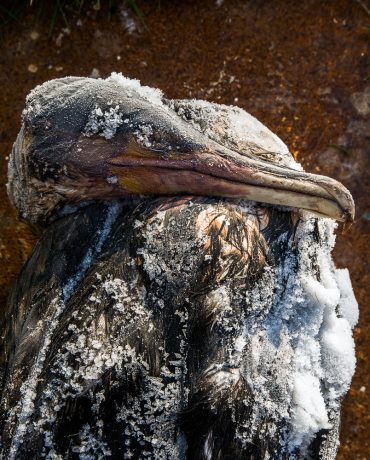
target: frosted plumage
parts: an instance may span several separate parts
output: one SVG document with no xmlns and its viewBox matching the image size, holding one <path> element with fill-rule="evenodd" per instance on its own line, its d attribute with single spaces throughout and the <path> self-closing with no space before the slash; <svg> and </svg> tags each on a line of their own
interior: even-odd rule
<svg viewBox="0 0 370 460">
<path fill-rule="evenodd" d="M 188 196 L 175 198 L 143 198 L 65 208 L 57 221 L 48 226 L 13 290 L 3 343 L 7 359 L 1 405 L 4 456 L 12 460 L 32 457 L 98 459 L 102 458 L 207 459 L 219 458 L 302 459 L 316 454 L 327 460 L 336 458 L 341 400 L 349 388 L 355 365 L 352 331 L 359 316 L 347 270 L 336 270 L 331 256 L 335 226 L 331 220 L 253 202 Z M 281 162 L 294 162 L 285 145 L 252 117 L 239 109 L 196 101 L 169 102 L 169 107 L 201 132 L 230 147 L 254 146 L 257 156 L 272 150 L 280 153 Z M 162 94 L 114 74 L 111 80 L 141 94 L 155 104 L 162 104 Z M 97 128 L 88 119 L 86 135 L 99 133 L 107 139 L 125 119 L 118 112 Z M 152 130 L 142 125 L 135 133 L 141 143 L 151 142 Z M 43 108 L 31 103 L 25 116 L 37 116 Z M 92 106 L 91 111 L 102 121 L 105 113 Z M 242 133 L 247 125 L 251 129 L 247 136 Z"/>
</svg>

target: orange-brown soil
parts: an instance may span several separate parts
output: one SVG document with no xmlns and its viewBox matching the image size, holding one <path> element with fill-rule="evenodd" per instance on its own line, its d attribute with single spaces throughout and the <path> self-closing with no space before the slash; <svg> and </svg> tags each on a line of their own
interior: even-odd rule
<svg viewBox="0 0 370 460">
<path fill-rule="evenodd" d="M 3 312 L 10 286 L 37 239 L 26 226 L 18 221 L 7 199 L 5 187 L 8 155 L 20 126 L 20 116 L 27 93 L 36 85 L 46 80 L 67 75 L 89 76 L 93 70 L 95 75 L 106 76 L 112 71 L 121 71 L 124 75 L 140 79 L 142 83 L 161 88 L 169 98 L 199 98 L 240 106 L 253 114 L 280 136 L 307 170 L 332 176 L 345 184 L 353 194 L 357 209 L 355 223 L 349 228 L 339 228 L 334 256 L 338 267 L 349 267 L 356 296 L 361 308 L 360 321 L 355 330 L 358 364 L 352 386 L 344 404 L 339 459 L 369 459 L 369 369 L 370 307 L 366 292 L 370 282 L 367 270 L 370 209 L 369 204 L 370 94 L 364 91 L 370 87 L 370 4 L 368 0 L 339 0 L 333 1 L 309 0 L 302 2 L 284 0 L 272 1 L 168 1 L 139 3 L 144 13 L 147 31 L 128 8 L 118 7 L 109 21 L 105 11 L 97 12 L 87 7 L 79 14 L 66 10 L 70 31 L 62 30 L 61 17 L 49 38 L 50 16 L 38 15 L 37 2 L 15 21 L 2 29 L 0 64 L 0 307 Z M 129 18 L 138 24 L 137 30 L 129 34 Z"/>
</svg>

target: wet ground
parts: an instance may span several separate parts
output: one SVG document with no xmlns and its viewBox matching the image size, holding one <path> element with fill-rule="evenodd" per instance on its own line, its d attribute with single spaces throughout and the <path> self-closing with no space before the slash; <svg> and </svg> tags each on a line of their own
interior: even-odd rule
<svg viewBox="0 0 370 460">
<path fill-rule="evenodd" d="M 253 1 L 168 1 L 140 3 L 145 19 L 145 27 L 130 9 L 123 6 L 115 8 L 109 20 L 107 11 L 95 11 L 87 7 L 80 15 L 67 11 L 68 29 L 63 25 L 60 13 L 50 36 L 51 18 L 34 6 L 26 14 L 2 28 L 0 66 L 0 307 L 3 311 L 10 286 L 37 239 L 26 226 L 18 221 L 8 202 L 5 189 L 7 160 L 13 142 L 20 126 L 20 117 L 26 94 L 36 85 L 48 79 L 69 75 L 106 76 L 112 71 L 119 71 L 127 76 L 140 79 L 142 83 L 161 88 L 169 98 L 200 98 L 222 103 L 237 105 L 252 113 L 280 136 L 307 170 L 329 175 L 341 181 L 353 193 L 357 210 L 355 223 L 349 228 L 339 228 L 334 257 L 338 267 L 349 267 L 356 296 L 360 304 L 360 322 L 355 330 L 358 364 L 352 386 L 344 405 L 339 459 L 369 459 L 369 415 L 370 371 L 369 367 L 370 307 L 366 290 L 370 286 L 368 245 L 370 218 L 369 192 L 370 110 L 370 2 L 365 0 L 351 1 Z"/>
</svg>

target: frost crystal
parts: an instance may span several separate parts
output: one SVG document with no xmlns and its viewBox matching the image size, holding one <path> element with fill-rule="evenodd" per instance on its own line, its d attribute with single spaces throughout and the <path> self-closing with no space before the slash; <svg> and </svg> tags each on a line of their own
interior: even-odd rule
<svg viewBox="0 0 370 460">
<path fill-rule="evenodd" d="M 151 147 L 153 142 L 152 138 L 153 134 L 153 130 L 151 126 L 149 125 L 140 125 L 136 131 L 134 133 L 139 143 L 145 147 L 149 148 Z"/>
<path fill-rule="evenodd" d="M 111 139 L 115 134 L 118 127 L 122 124 L 123 116 L 120 112 L 120 109 L 118 105 L 114 106 L 116 107 L 112 107 L 108 110 L 103 112 L 100 108 L 96 106 L 92 111 L 90 115 L 87 123 L 85 129 L 85 134 L 88 135 L 99 134 L 107 139 Z"/>
<path fill-rule="evenodd" d="M 113 72 L 106 80 L 110 82 L 113 82 L 121 86 L 126 90 L 132 90 L 140 94 L 139 95 L 153 104 L 158 105 L 163 105 L 162 99 L 163 93 L 158 89 L 141 85 L 139 80 L 135 79 L 131 79 L 123 76 L 121 72 L 119 73 Z"/>
<path fill-rule="evenodd" d="M 309 458 L 313 439 L 324 429 L 332 447 L 325 460 L 333 459 L 336 451 L 338 419 L 341 399 L 348 390 L 355 366 L 352 332 L 358 313 L 347 273 L 334 267 L 330 254 L 334 241 L 334 225 L 328 220 L 302 217 L 293 236 L 283 231 L 272 241 L 279 249 L 277 259 L 270 253 L 258 219 L 261 209 L 248 202 L 232 203 L 194 199 L 162 209 L 155 201 L 124 214 L 122 205 L 114 204 L 107 208 L 105 222 L 99 229 L 91 250 L 83 258 L 32 332 L 40 337 L 38 353 L 19 389 L 20 399 L 7 413 L 7 423 L 14 435 L 6 458 L 15 459 L 24 446 L 43 446 L 42 455 L 47 458 L 64 458 L 65 451 L 58 434 L 62 428 L 69 450 L 83 459 L 113 458 L 117 452 L 123 459 L 136 458 L 179 459 L 185 457 L 189 443 L 202 438 L 199 450 L 212 459 L 215 452 L 214 436 L 223 441 L 225 423 L 233 425 L 234 442 L 242 452 L 252 452 L 256 445 L 267 445 L 263 458 L 273 458 L 274 453 L 291 460 Z M 209 430 L 200 438 L 198 432 L 191 434 L 194 426 L 208 426 Z M 12 384 L 4 393 L 12 393 Z M 186 424 L 180 424 L 180 413 Z"/>
<path fill-rule="evenodd" d="M 233 452 L 243 452 L 244 458 L 282 458 L 292 460 L 312 457 L 316 442 L 330 443 L 329 454 L 319 455 L 326 460 L 333 460 L 337 444 L 340 403 L 348 389 L 356 366 L 352 330 L 358 319 L 358 309 L 347 270 L 336 270 L 331 257 L 335 227 L 330 220 L 302 217 L 288 210 L 245 201 L 181 197 L 118 202 L 103 206 L 105 218 L 97 204 L 77 208 L 67 201 L 58 221 L 50 225 L 20 279 L 27 283 L 21 296 L 14 295 L 11 322 L 13 342 L 7 343 L 10 357 L 2 401 L 6 458 L 40 457 L 59 460 L 74 455 L 82 459 L 114 457 L 125 458 L 183 459 L 191 451 L 194 458 L 220 458 L 225 451 L 222 442 L 233 444 L 225 456 L 233 459 Z M 240 109 L 199 101 L 165 101 L 161 92 L 114 73 L 107 80 L 115 102 L 99 98 L 99 86 L 91 86 L 94 99 L 82 98 L 82 117 L 77 117 L 86 136 L 98 135 L 111 140 L 118 132 L 146 148 L 159 149 L 164 158 L 176 148 L 172 131 L 166 132 L 153 116 L 148 122 L 142 114 L 148 108 L 137 95 L 164 110 L 163 121 L 172 116 L 195 136 L 200 136 L 190 126 L 231 150 L 269 160 L 300 170 L 283 142 L 250 115 Z M 45 194 L 27 197 L 18 173 L 28 165 L 12 155 L 8 176 L 16 182 L 12 196 L 26 215 Z M 23 119 L 32 125 L 48 109 L 54 81 L 31 93 Z M 87 222 L 91 223 L 92 237 L 87 249 L 76 255 Z M 60 228 L 71 223 L 78 234 L 71 248 Z M 96 231 L 87 215 L 92 210 L 99 213 Z M 75 126 L 72 114 L 57 121 Z M 116 185 L 118 178 L 110 173 L 105 180 Z M 54 261 L 51 248 L 57 248 L 61 260 Z M 61 105 L 71 103 L 77 92 L 72 92 Z M 46 287 L 42 282 L 49 270 L 53 274 Z M 17 140 L 15 152 L 21 147 L 23 133 Z"/>
<path fill-rule="evenodd" d="M 244 152 L 252 153 L 261 159 L 268 161 L 272 159 L 297 170 L 302 170 L 302 166 L 294 160 L 284 142 L 253 116 L 241 108 L 212 103 L 201 100 L 175 100 L 167 102 L 172 109 L 182 118 L 189 123 L 195 128 L 215 141 L 232 149 L 236 149 L 240 152 Z"/>
</svg>

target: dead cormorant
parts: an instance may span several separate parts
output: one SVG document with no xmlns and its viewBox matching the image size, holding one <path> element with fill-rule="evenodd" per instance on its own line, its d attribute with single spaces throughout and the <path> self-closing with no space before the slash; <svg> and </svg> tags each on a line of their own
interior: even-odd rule
<svg viewBox="0 0 370 460">
<path fill-rule="evenodd" d="M 106 458 L 201 459 L 256 459 L 335 458 L 338 440 L 340 401 L 348 389 L 355 366 L 351 330 L 358 317 L 347 270 L 336 270 L 329 255 L 333 244 L 333 221 L 310 216 L 307 211 L 345 221 L 353 220 L 353 202 L 350 193 L 335 180 L 301 172 L 283 143 L 260 123 L 240 109 L 197 101 L 167 101 L 158 92 L 115 74 L 107 80 L 65 78 L 48 82 L 30 93 L 23 117 L 23 125 L 9 161 L 9 196 L 22 218 L 43 229 L 43 234 L 12 291 L 2 336 L 4 355 L 0 416 L 3 458 L 96 459 Z"/>
</svg>

